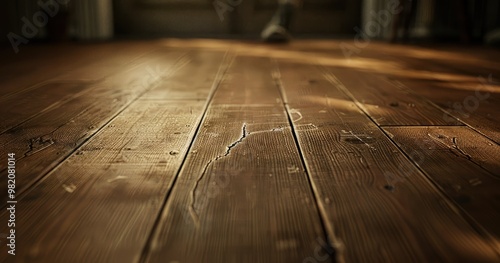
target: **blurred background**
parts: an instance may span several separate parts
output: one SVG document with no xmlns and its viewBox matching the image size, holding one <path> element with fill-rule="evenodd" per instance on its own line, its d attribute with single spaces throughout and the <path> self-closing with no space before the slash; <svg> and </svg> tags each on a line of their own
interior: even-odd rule
<svg viewBox="0 0 500 263">
<path fill-rule="evenodd" d="M 29 41 L 47 41 L 100 40 L 138 38 L 179 37 L 248 38 L 257 38 L 259 33 L 276 10 L 278 0 L 3 0 L 0 16 L 0 32 L 3 36 L 0 41 L 4 44 L 9 44 L 9 32 L 22 37 L 26 19 L 32 22 L 38 31 Z M 500 33 L 500 0 L 419 0 L 417 4 L 409 34 L 411 41 L 436 42 L 460 42 L 484 44 L 497 44 Z M 377 14 L 387 9 L 387 2 L 396 0 L 304 0 L 292 27 L 292 34 L 299 38 L 317 37 L 322 38 L 336 38 L 351 37 L 357 34 L 356 28 L 365 30 L 370 21 L 377 21 Z M 390 39 L 392 26 L 382 26 L 369 36 L 378 39 Z M 57 11 L 53 4 L 58 4 Z M 44 19 L 44 13 L 49 19 Z"/>
</svg>

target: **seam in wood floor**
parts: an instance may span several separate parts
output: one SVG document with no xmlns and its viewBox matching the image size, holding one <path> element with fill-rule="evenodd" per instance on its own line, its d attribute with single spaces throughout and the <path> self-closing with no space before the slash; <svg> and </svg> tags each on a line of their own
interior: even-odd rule
<svg viewBox="0 0 500 263">
<path fill-rule="evenodd" d="M 400 127 L 409 128 L 413 128 L 430 127 L 468 127 L 465 125 L 442 125 L 437 124 L 433 125 L 376 125 L 383 128 L 386 127 L 392 127 L 396 128 Z"/>
<path fill-rule="evenodd" d="M 301 146 L 299 142 L 292 115 L 293 111 L 289 107 L 285 91 L 282 84 L 280 70 L 277 61 L 273 58 L 273 69 L 272 76 L 281 96 L 281 101 L 286 113 L 288 121 L 293 137 L 302 165 L 304 168 L 315 205 L 321 225 L 326 244 L 319 244 L 328 255 L 332 263 L 343 263 L 341 252 L 342 250 L 342 244 L 334 235 L 333 229 L 328 229 L 328 226 L 326 222 L 326 214 L 325 209 L 318 200 L 319 192 L 315 186 L 311 177 L 311 173 L 306 163 Z M 329 236 L 328 232 L 332 232 L 332 236 Z"/>
<path fill-rule="evenodd" d="M 87 94 L 96 88 L 95 84 L 97 84 L 103 80 L 94 81 L 90 81 L 88 84 L 83 81 L 75 80 L 77 81 L 67 81 L 68 84 L 88 85 L 92 86 L 84 90 L 55 102 L 52 104 L 47 106 L 43 109 L 26 118 L 18 123 L 0 132 L 0 136 L 1 135 L 15 129 L 29 121 L 55 108 L 60 105 L 62 105 L 72 100 Z M 58 84 L 62 82 L 59 82 L 48 81 L 43 83 L 44 85 L 49 84 Z M 110 76 L 113 74 L 109 75 Z"/>
<path fill-rule="evenodd" d="M 329 72 L 325 66 L 321 66 L 326 74 L 324 77 L 334 85 L 337 85 L 339 89 L 355 103 L 356 107 L 364 113 L 376 127 L 383 132 L 383 133 L 390 141 L 406 158 L 414 167 L 419 170 L 421 174 L 426 178 L 430 185 L 435 188 L 437 192 L 443 196 L 443 200 L 447 201 L 448 205 L 458 212 L 469 224 L 472 228 L 476 230 L 479 235 L 485 237 L 489 241 L 491 246 L 498 255 L 500 255 L 500 247 L 496 246 L 496 238 L 488 231 L 457 203 L 433 180 L 431 176 L 427 173 L 418 165 L 410 157 L 390 136 L 362 107 L 362 103 L 357 100 L 354 96 L 342 83 L 339 79 L 335 77 L 333 73 Z M 483 135 L 483 136 L 492 141 L 491 139 Z M 460 128 L 464 126 L 456 126 Z"/>
<path fill-rule="evenodd" d="M 467 223 L 481 236 L 485 237 L 489 241 L 491 246 L 500 257 L 500 247 L 494 243 L 498 243 L 497 242 L 495 237 L 484 227 L 470 214 L 460 205 L 449 196 L 446 192 L 426 171 L 413 161 L 409 155 L 393 140 L 390 137 L 389 133 L 383 129 L 381 129 L 385 135 L 411 163 L 411 164 L 417 168 L 420 172 L 427 180 L 437 191 L 439 193 L 443 195 L 445 200 L 449 203 L 448 205 L 458 212 Z M 479 166 L 489 174 L 493 176 L 490 171 L 475 163 L 475 162 L 471 162 Z"/>
<path fill-rule="evenodd" d="M 8 93 L 1 96 L 0 95 L 0 100 L 3 100 L 15 95 L 38 88 L 51 82 L 52 81 L 57 80 L 58 77 L 63 75 L 66 73 L 61 73 L 53 76 L 48 79 L 45 80 L 35 84 L 30 85 L 20 90 Z M 106 60 L 102 59 L 97 62 L 93 61 L 89 61 L 88 63 L 83 63 L 83 65 L 75 67 L 69 72 L 84 68 L 89 66 L 98 64 Z M 135 61 L 149 54 L 159 50 L 162 48 L 160 47 L 158 48 L 144 52 L 140 54 L 129 62 L 126 64 L 131 64 Z M 107 76 L 111 76 L 117 73 L 114 73 Z"/>
<path fill-rule="evenodd" d="M 10 131 L 31 120 L 54 108 L 59 105 L 63 104 L 71 100 L 85 95 L 99 87 L 96 84 L 102 83 L 107 78 L 122 73 L 121 71 L 117 71 L 101 78 L 96 80 L 58 80 L 57 78 L 64 74 L 60 74 L 52 77 L 47 80 L 41 82 L 12 93 L 0 97 L 0 101 L 3 101 L 11 97 L 22 93 L 31 91 L 42 87 L 49 84 L 54 84 L 65 83 L 72 84 L 76 83 L 86 85 L 90 85 L 91 87 L 85 89 L 75 94 L 69 96 L 51 104 L 46 107 L 40 111 L 30 116 L 18 123 L 7 129 L 0 131 L 0 135 Z M 127 63 L 127 65 L 133 65 L 134 62 L 144 57 L 161 49 L 162 48 L 158 48 L 151 51 L 145 52 L 137 56 Z M 91 65 L 98 64 L 103 61 L 93 63 L 91 62 L 82 66 L 73 69 L 72 71 L 87 67 Z M 134 69 L 136 67 L 132 67 L 129 71 Z"/>
<path fill-rule="evenodd" d="M 145 89 L 141 92 L 134 98 L 130 102 L 125 105 L 113 115 L 112 114 L 111 118 L 98 128 L 96 130 L 94 133 L 90 134 L 88 138 L 84 140 L 79 144 L 72 150 L 58 163 L 47 171 L 42 173 L 34 180 L 29 183 L 24 189 L 20 190 L 17 194 L 18 200 L 22 200 L 24 198 L 25 194 L 29 192 L 48 176 L 66 162 L 71 156 L 77 152 L 90 141 L 106 127 L 111 123 L 132 104 L 137 101 L 146 93 L 159 85 L 159 82 L 158 82 Z M 179 56 L 172 69 L 187 55 L 187 52 Z M 166 78 L 174 71 L 170 69 L 166 75 Z M 8 204 L 4 204 L 0 206 L 0 209 L 4 209 Z M 19 157 L 18 161 L 22 159 L 27 156 L 24 156 L 20 158 Z M 144 54 L 150 54 L 148 52 Z M 6 169 L 2 170 L 5 171 Z"/>
<path fill-rule="evenodd" d="M 171 194 L 176 186 L 176 183 L 180 173 L 184 167 L 188 156 L 191 151 L 191 149 L 203 123 L 207 116 L 208 109 L 214 97 L 217 90 L 222 82 L 227 71 L 233 63 L 235 56 L 227 51 L 226 52 L 220 66 L 212 85 L 212 88 L 209 94 L 207 99 L 195 130 L 187 148 L 186 153 L 183 157 L 181 164 L 177 170 L 172 180 L 170 188 L 166 194 L 157 215 L 147 239 L 145 243 L 137 263 L 144 263 L 148 261 L 149 252 L 154 238 L 154 235 L 157 230 L 160 223 L 161 218 L 166 208 L 166 206 Z"/>
<path fill-rule="evenodd" d="M 483 133 L 478 129 L 477 129 L 460 118 L 457 117 L 453 114 L 435 103 L 426 97 L 419 94 L 412 89 L 406 86 L 406 85 L 399 81 L 388 77 L 384 77 L 391 83 L 392 83 L 398 87 L 403 89 L 406 91 L 428 103 L 436 108 L 445 114 L 449 115 L 457 121 L 470 128 L 476 132 L 477 133 L 498 145 L 500 145 L 500 142 L 496 142 L 494 139 Z"/>
</svg>

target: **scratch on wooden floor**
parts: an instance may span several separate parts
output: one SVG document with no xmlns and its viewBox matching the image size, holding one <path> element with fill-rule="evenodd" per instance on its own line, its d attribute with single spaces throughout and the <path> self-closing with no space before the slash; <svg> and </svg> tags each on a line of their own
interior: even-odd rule
<svg viewBox="0 0 500 263">
<path fill-rule="evenodd" d="M 191 200 L 189 207 L 189 211 L 190 215 L 194 222 L 197 228 L 200 224 L 199 216 L 195 210 L 194 206 L 196 202 L 196 198 L 195 194 L 197 189 L 200 182 L 204 177 L 207 171 L 209 166 L 214 162 L 220 159 L 229 155 L 232 149 L 244 140 L 249 134 L 247 130 L 247 124 L 243 122 L 242 131 L 242 135 L 234 142 L 227 146 L 226 152 L 222 155 L 218 155 L 213 159 L 207 162 L 202 172 L 198 178 L 195 182 L 193 187 L 190 192 Z"/>
<path fill-rule="evenodd" d="M 476 178 L 469 180 L 469 183 L 473 186 L 477 186 L 483 183 L 482 182 L 480 179 Z"/>
<path fill-rule="evenodd" d="M 452 148 L 454 148 L 455 149 L 469 160 L 472 160 L 472 157 L 463 150 L 458 146 L 458 142 L 457 137 L 453 137 L 452 140 L 452 144 L 453 142 Z"/>
<path fill-rule="evenodd" d="M 44 139 L 43 136 L 39 137 L 30 139 L 29 144 L 28 143 L 29 150 L 24 153 L 24 157 L 26 157 L 41 151 L 49 147 L 54 144 L 54 140 L 52 138 Z"/>
<path fill-rule="evenodd" d="M 443 135 L 439 134 L 436 136 L 432 135 L 431 133 L 427 133 L 428 138 L 429 137 L 440 144 L 446 146 L 448 149 L 448 145 L 444 142 L 443 143 L 442 139 L 448 138 Z"/>
<path fill-rule="evenodd" d="M 77 187 L 73 184 L 68 185 L 64 184 L 62 186 L 65 191 L 69 193 L 73 193 L 76 189 Z"/>
<path fill-rule="evenodd" d="M 54 133 L 69 123 L 75 122 L 72 118 L 69 122 L 65 123 L 64 123 L 60 125 L 50 132 L 48 133 L 35 138 L 30 139 L 28 147 L 29 147 L 28 151 L 26 151 L 23 155 L 23 157 L 27 157 L 34 154 L 39 152 L 47 148 L 55 143 L 55 141 L 53 138 Z M 43 138 L 48 137 L 47 140 Z M 78 117 L 79 116 L 75 116 L 74 118 Z"/>
<path fill-rule="evenodd" d="M 287 167 L 288 173 L 296 173 L 300 172 L 300 168 L 295 165 L 292 165 Z"/>
<path fill-rule="evenodd" d="M 292 118 L 292 122 L 296 122 L 301 120 L 303 117 L 301 113 L 296 109 L 290 109 L 290 115 L 295 114 L 296 114 L 300 117 L 299 118 L 294 120 Z"/>
<path fill-rule="evenodd" d="M 361 138 L 357 135 L 355 134 L 351 131 L 349 131 L 352 136 L 353 136 L 368 147 L 369 148 L 373 150 L 377 150 L 375 148 L 366 142 Z"/>
<path fill-rule="evenodd" d="M 264 130 L 248 132 L 247 135 L 253 134 L 252 135 L 271 132 L 276 132 L 285 130 L 285 129 L 289 127 L 279 127 L 277 128 L 273 128 L 269 130 Z"/>
<path fill-rule="evenodd" d="M 437 136 L 431 135 L 433 134 L 428 133 L 427 135 L 432 139 L 437 142 L 446 147 L 450 152 L 458 157 L 464 157 L 468 160 L 472 161 L 472 157 L 464 151 L 458 146 L 458 142 L 457 137 L 453 137 L 452 140 L 452 144 L 451 146 L 444 142 L 443 139 L 447 139 L 449 137 L 440 134 Z M 457 150 L 459 153 L 458 155 L 456 152 Z"/>
<path fill-rule="evenodd" d="M 315 125 L 311 123 L 308 124 L 298 125 L 296 127 L 298 131 L 303 131 L 318 130 L 318 127 Z"/>
<path fill-rule="evenodd" d="M 129 177 L 125 176 L 116 176 L 115 178 L 107 180 L 108 184 L 109 183 L 119 180 L 127 179 Z"/>
<path fill-rule="evenodd" d="M 282 240 L 278 240 L 276 244 L 277 251 L 278 250 L 284 250 L 295 249 L 297 248 L 299 244 L 297 240 L 295 239 L 284 239 Z"/>
</svg>

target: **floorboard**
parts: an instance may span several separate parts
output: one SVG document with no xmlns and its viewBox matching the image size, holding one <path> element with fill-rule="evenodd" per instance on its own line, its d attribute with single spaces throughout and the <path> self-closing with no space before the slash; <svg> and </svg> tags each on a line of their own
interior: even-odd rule
<svg viewBox="0 0 500 263">
<path fill-rule="evenodd" d="M 390 49 L 379 44 L 376 52 L 372 51 L 361 53 L 366 57 L 389 60 L 399 64 L 399 68 L 385 72 L 379 71 L 379 74 L 394 81 L 408 90 L 427 99 L 443 110 L 442 118 L 448 125 L 454 123 L 458 120 L 471 127 L 498 143 L 500 142 L 499 125 L 500 121 L 496 112 L 500 112 L 500 98 L 498 94 L 500 90 L 498 83 L 497 71 L 489 69 L 476 68 L 470 64 L 481 65 L 495 64 L 496 62 L 479 59 L 467 55 L 455 54 L 441 51 L 423 50 L 417 48 L 414 56 L 403 55 L 405 48 L 401 47 Z M 461 57 L 468 58 L 460 61 Z M 399 49 L 399 53 L 392 51 Z M 448 114 L 454 118 L 448 118 Z M 453 60 L 454 55 L 457 59 Z"/>
<path fill-rule="evenodd" d="M 361 47 L 353 40 L 296 40 L 286 45 L 270 45 L 253 41 L 194 39 L 163 39 L 157 40 L 47 45 L 32 43 L 16 54 L 0 49 L 0 157 L 0 178 L 8 177 L 6 154 L 16 153 L 16 257 L 7 254 L 8 195 L 1 195 L 0 256 L 0 262 L 80 263 L 239 262 L 320 262 L 343 263 L 372 262 L 500 262 L 499 194 L 500 167 L 499 96 L 497 50 L 449 45 L 394 45 L 373 41 Z M 0 191 L 7 192 L 7 180 L 0 180 Z"/>
<path fill-rule="evenodd" d="M 443 83 L 430 81 L 398 80 L 399 85 L 427 99 L 443 109 L 443 119 L 449 123 L 453 123 L 458 120 L 486 136 L 498 144 L 500 144 L 500 121 L 498 113 L 500 110 L 500 98 L 498 94 L 498 88 L 493 90 L 476 83 L 468 84 L 464 88 L 460 88 L 460 84 L 456 85 L 448 83 Z M 447 115 L 450 115 L 454 118 L 448 118 Z"/>
<path fill-rule="evenodd" d="M 323 80 L 317 80 L 323 77 L 320 69 L 306 65 L 280 62 L 280 74 L 290 113 L 297 112 L 301 117 L 294 124 L 298 141 L 311 177 L 321 211 L 328 225 L 329 234 L 333 241 L 333 247 L 337 249 L 337 262 L 465 262 L 474 261 L 495 262 L 499 259 L 493 242 L 476 230 L 475 225 L 470 223 L 442 193 L 413 166 L 384 133 L 359 110 L 354 102 L 337 87 Z M 400 178 L 401 174 L 405 174 L 404 181 L 396 185 L 394 181 Z"/>
<path fill-rule="evenodd" d="M 92 83 L 77 81 L 68 83 L 54 82 L 45 84 L 34 90 L 29 90 L 25 92 L 21 92 L 3 100 L 0 99 L 0 102 L 7 106 L 0 108 L 0 115 L 3 117 L 0 126 L 0 134 L 2 134 L 9 130 L 38 115 L 68 101 L 76 95 L 88 89 Z M 29 104 L 29 108 L 25 106 Z"/>
<path fill-rule="evenodd" d="M 117 58 L 123 58 L 130 60 L 144 53 L 144 48 L 151 49 L 151 44 L 147 45 L 135 45 L 131 43 L 125 45 L 113 44 L 104 44 L 91 46 L 87 45 L 67 47 L 64 46 L 60 47 L 56 46 L 49 52 L 44 52 L 42 48 L 36 48 L 37 52 L 31 52 L 27 50 L 28 54 L 20 53 L 21 58 L 10 60 L 5 64 L 9 66 L 0 71 L 0 85 L 2 88 L 0 91 L 0 100 L 22 91 L 39 87 L 49 81 L 53 78 L 83 67 L 91 68 L 93 75 L 100 73 L 95 71 L 97 65 L 92 65 L 107 60 L 113 60 Z M 86 76 L 78 76 L 78 79 L 82 79 Z M 132 55 L 132 58 L 128 57 L 128 54 Z M 130 61 L 124 61 L 121 63 L 126 63 Z"/>
<path fill-rule="evenodd" d="M 168 95 L 170 90 L 179 95 L 180 88 L 176 79 L 199 69 L 201 58 L 212 68 L 201 66 L 203 77 L 192 79 L 191 84 L 198 87 L 198 91 L 208 94 L 212 86 L 210 80 L 215 81 L 225 53 L 208 52 L 204 55 L 197 52 L 191 52 L 179 59 L 179 55 L 187 53 L 183 50 L 153 53 L 159 60 L 148 59 L 149 64 L 139 66 L 145 70 L 135 70 L 136 75 L 127 71 L 117 75 L 115 81 L 109 80 L 114 85 L 120 85 L 119 79 L 127 83 L 135 83 L 137 76 L 147 76 L 148 68 L 160 67 L 162 75 L 154 76 L 154 80 L 136 83 L 134 93 L 144 93 L 87 142 L 28 191 L 20 201 L 28 208 L 19 215 L 20 220 L 19 224 L 27 225 L 26 230 L 18 235 L 28 238 L 18 240 L 26 249 L 18 256 L 27 261 L 34 259 L 49 262 L 137 262 L 140 258 L 144 247 L 156 222 L 156 216 L 164 205 L 164 200 L 184 159 L 205 107 L 205 101 L 198 98 L 175 100 L 165 98 L 152 101 L 147 99 L 149 93 Z M 78 220 L 80 224 L 71 224 L 63 223 L 73 219 Z M 114 243 L 114 249 L 110 250 L 106 244 Z M 108 94 L 104 98 L 111 98 Z"/>
<path fill-rule="evenodd" d="M 202 111 L 204 102 L 168 101 L 138 101 L 132 105 L 109 124 L 91 141 L 82 147 L 60 166 L 49 174 L 20 200 L 23 208 L 19 210 L 17 224 L 24 227 L 19 227 L 17 243 L 20 249 L 16 257 L 21 262 L 99 262 L 137 262 L 141 255 L 143 247 L 155 222 L 155 216 L 161 209 L 163 201 L 175 175 L 181 164 Z M 2 262 L 7 262 L 5 254 L 1 254 Z M 109 244 L 113 244 L 113 249 L 109 249 Z"/>
<path fill-rule="evenodd" d="M 329 67 L 328 71 L 332 73 L 329 78 L 335 85 L 339 85 L 353 97 L 370 117 L 373 120 L 379 125 L 387 126 L 420 125 L 463 125 L 459 121 L 455 120 L 450 116 L 444 113 L 434 105 L 410 92 L 399 88 L 393 83 L 383 78 L 372 73 L 343 68 L 333 68 Z"/>
<path fill-rule="evenodd" d="M 391 137 L 405 152 L 413 161 L 423 171 L 453 200 L 485 228 L 498 239 L 500 235 L 500 194 L 498 190 L 500 186 L 500 147 L 496 144 L 467 127 L 385 127 L 384 129 Z"/>
<path fill-rule="evenodd" d="M 281 102 L 279 93 L 271 76 L 271 63 L 270 59 L 237 56 L 215 95 L 160 220 L 160 224 L 150 244 L 146 262 L 295 262 L 313 256 L 316 251 L 321 252 L 325 240 L 312 193 Z"/>
<path fill-rule="evenodd" d="M 5 155 L 9 152 L 15 153 L 17 157 L 17 173 L 24 175 L 16 181 L 17 193 L 22 192 L 61 162 L 79 146 L 100 130 L 100 128 L 146 91 L 159 83 L 157 79 L 166 74 L 174 67 L 178 58 L 187 52 L 184 51 L 159 51 L 148 57 L 144 57 L 141 63 L 122 68 L 122 72 L 112 76 L 97 85 L 85 96 L 78 96 L 41 114 L 18 126 L 0 135 L 0 154 Z M 158 66 L 165 70 L 159 76 L 151 75 L 150 69 Z M 1 163 L 0 168 L 0 175 L 7 176 L 6 163 Z M 0 182 L 1 189 L 6 189 L 6 181 Z"/>
</svg>

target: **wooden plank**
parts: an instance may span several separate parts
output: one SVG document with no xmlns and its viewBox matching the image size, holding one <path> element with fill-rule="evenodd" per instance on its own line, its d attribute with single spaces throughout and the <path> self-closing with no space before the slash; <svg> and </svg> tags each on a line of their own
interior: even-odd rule
<svg viewBox="0 0 500 263">
<path fill-rule="evenodd" d="M 323 75 L 321 70 L 306 64 L 279 61 L 281 80 L 288 104 L 290 117 L 301 116 L 294 121 L 295 133 L 315 190 L 316 197 L 330 237 L 336 250 L 336 262 L 498 262 L 499 257 L 495 243 L 481 231 L 476 229 L 477 225 L 472 222 L 420 172 L 375 124 L 342 92 L 338 85 L 332 85 L 321 79 Z M 404 181 L 395 186 L 392 181 L 403 173 L 405 177 Z M 315 101 L 305 103 L 309 98 L 319 98 Z"/>
<path fill-rule="evenodd" d="M 19 126 L 0 135 L 0 152 L 3 156 L 9 152 L 16 153 L 18 162 L 17 171 L 20 175 L 16 182 L 17 192 L 22 192 L 68 156 L 71 152 L 94 134 L 105 124 L 150 88 L 160 84 L 161 77 L 170 73 L 180 56 L 186 52 L 182 51 L 159 51 L 142 58 L 141 63 L 123 67 L 121 73 L 113 75 L 98 84 L 92 91 L 84 96 L 76 97 L 33 118 Z M 150 70 L 159 66 L 162 70 L 158 76 L 151 75 Z M 6 164 L 2 163 L 0 167 L 0 175 L 7 175 Z M 6 182 L 0 182 L 0 186 L 6 187 Z"/>
<path fill-rule="evenodd" d="M 281 97 L 272 80 L 270 61 L 266 59 L 238 56 L 233 64 L 215 96 L 160 219 L 160 223 L 148 247 L 146 262 L 292 262 L 304 260 L 316 251 L 322 255 L 319 239 L 324 241 L 323 232 L 309 184 L 281 103 L 275 99 Z"/>
<path fill-rule="evenodd" d="M 137 262 L 155 223 L 156 217 L 164 204 L 164 200 L 183 161 L 202 116 L 206 102 L 197 99 L 185 100 L 150 100 L 138 99 L 48 175 L 22 196 L 19 201 L 23 206 L 18 215 L 20 225 L 24 226 L 18 235 L 19 246 L 25 247 L 15 256 L 22 260 L 44 262 Z M 220 82 L 220 75 L 227 63 L 223 60 L 224 52 L 194 52 L 178 63 L 170 60 L 178 56 L 178 52 L 154 54 L 163 58 L 163 67 L 169 64 L 178 70 L 164 77 L 153 93 L 161 90 L 166 94 L 169 89 L 178 90 L 168 80 L 178 75 L 182 76 L 200 66 L 199 62 L 212 65 L 204 71 L 199 71 L 198 82 L 192 81 L 200 89 L 210 90 L 213 84 L 205 81 L 209 78 Z M 0 260 L 6 260 L 8 253 L 0 254 Z M 113 97 L 108 94 L 104 94 L 107 101 Z M 78 224 L 69 223 L 76 219 Z M 131 78 L 124 78 L 126 84 Z M 190 57 L 198 58 L 190 61 Z"/>
<path fill-rule="evenodd" d="M 105 46 L 91 48 L 90 46 L 76 46 L 72 48 L 64 47 L 60 49 L 56 47 L 37 47 L 35 52 L 29 51 L 33 48 L 26 49 L 26 53 L 32 54 L 27 57 L 24 52 L 19 54 L 17 58 L 9 63 L 9 67 L 6 67 L 1 73 L 4 77 L 0 77 L 0 84 L 2 87 L 0 98 L 22 91 L 35 85 L 43 82 L 62 73 L 72 69 L 89 63 L 110 53 L 115 47 L 107 45 Z"/>
<path fill-rule="evenodd" d="M 500 56 L 498 50 L 482 46 L 472 47 L 474 46 L 449 45 L 413 46 L 403 45 L 388 45 L 385 43 L 376 43 L 372 49 L 373 54 L 385 55 L 389 57 L 395 57 L 404 60 L 429 64 L 429 71 L 434 67 L 442 69 L 436 72 L 443 72 L 459 74 L 458 75 L 475 77 L 481 75 L 487 75 L 491 74 L 496 75 L 500 74 L 500 63 L 498 63 Z"/>
<path fill-rule="evenodd" d="M 205 101 L 212 90 L 207 89 L 207 84 L 214 83 L 216 77 L 220 77 L 216 73 L 220 66 L 223 55 L 226 51 L 204 51 L 200 52 L 191 52 L 183 63 L 190 63 L 189 70 L 180 70 L 176 72 L 177 73 L 168 77 L 168 85 L 160 85 L 155 87 L 139 98 L 142 100 L 163 100 L 167 99 L 172 100 L 177 100 L 181 99 L 190 100 L 200 100 Z M 158 68 L 150 68 L 150 72 L 154 73 L 162 70 Z M 181 63 L 178 67 L 186 66 Z"/>
<path fill-rule="evenodd" d="M 23 61 L 22 65 L 33 65 L 38 69 L 34 72 L 24 73 L 20 81 L 15 81 L 6 85 L 16 90 L 0 98 L 0 103 L 5 106 L 0 109 L 3 119 L 0 129 L 1 133 L 34 117 L 85 92 L 91 92 L 92 88 L 97 86 L 96 82 L 104 80 L 106 76 L 118 72 L 123 69 L 123 65 L 129 63 L 139 56 L 146 52 L 143 46 L 131 45 L 125 50 L 123 45 L 115 44 L 104 45 L 80 46 L 72 46 L 70 50 L 64 49 L 60 50 L 59 47 L 46 47 L 34 54 L 42 53 L 57 58 L 42 57 L 44 65 L 38 65 L 36 61 Z M 68 51 L 77 51 L 78 57 L 69 56 L 74 53 Z M 35 82 L 46 78 L 48 79 L 38 83 Z M 119 53 L 114 53 L 110 51 L 122 51 Z M 97 72 L 95 68 L 101 68 Z M 75 69 L 71 70 L 72 65 Z M 58 76 L 53 78 L 50 76 Z"/>
<path fill-rule="evenodd" d="M 22 92 L 6 99 L 0 99 L 0 103 L 3 105 L 0 109 L 0 114 L 2 117 L 2 121 L 0 125 L 0 134 L 15 126 L 40 113 L 51 108 L 53 108 L 85 90 L 90 86 L 89 83 L 83 82 L 75 81 L 70 83 L 54 82 L 45 84 L 34 90 L 29 90 L 25 92 Z"/>
<path fill-rule="evenodd" d="M 376 70 L 379 75 L 393 80 L 404 89 L 423 97 L 442 108 L 442 118 L 449 124 L 454 124 L 457 119 L 480 132 L 500 144 L 499 124 L 500 120 L 497 113 L 500 109 L 500 102 L 498 81 L 496 76 L 490 75 L 492 71 L 485 71 L 473 69 L 470 65 L 460 69 L 455 69 L 459 66 L 451 67 L 437 63 L 433 63 L 433 60 L 444 59 L 450 56 L 448 53 L 444 54 L 430 50 L 420 50 L 416 48 L 406 49 L 406 53 L 415 53 L 414 56 L 403 55 L 403 51 L 393 52 L 397 47 L 391 48 L 385 45 L 378 44 L 359 54 L 365 58 L 369 58 L 392 62 L 400 65 L 388 70 Z M 465 53 L 464 61 L 472 60 L 478 63 L 482 60 L 469 59 Z M 458 65 L 466 62 L 460 62 L 460 54 L 457 54 L 458 62 L 453 65 Z M 446 113 L 455 117 L 450 119 Z M 424 55 L 426 60 L 419 57 Z"/>
<path fill-rule="evenodd" d="M 500 110 L 500 98 L 497 92 L 490 85 L 474 84 L 467 84 L 467 86 L 452 83 L 429 81 L 418 81 L 401 79 L 397 81 L 401 87 L 408 89 L 415 93 L 428 99 L 453 116 L 453 119 L 447 118 L 445 119 L 451 123 L 457 119 L 480 132 L 500 145 L 500 117 L 498 113 Z M 443 119 L 446 116 L 443 112 Z"/>
<path fill-rule="evenodd" d="M 21 262 L 138 262 L 143 246 L 146 242 L 167 192 L 186 152 L 203 109 L 204 101 L 137 101 L 114 120 L 98 135 L 18 200 L 20 205 L 16 212 L 17 220 L 16 239 L 17 248 L 16 259 Z M 7 262 L 10 256 L 2 248 L 0 262 Z M 6 226 L 2 226 L 2 231 L 6 231 Z"/>
<path fill-rule="evenodd" d="M 151 51 L 152 45 L 147 46 L 141 43 L 137 44 L 129 43 L 113 43 L 109 44 L 79 45 L 73 45 L 59 49 L 58 46 L 47 46 L 37 48 L 33 55 L 26 58 L 20 58 L 19 62 L 15 61 L 12 66 L 5 69 L 3 74 L 9 77 L 0 77 L 0 98 L 8 97 L 22 91 L 39 87 L 52 79 L 61 75 L 69 73 L 82 67 L 92 69 L 93 71 L 93 79 L 102 79 L 98 77 L 100 72 L 94 70 L 97 67 L 102 67 L 106 63 L 119 60 L 114 66 L 119 68 L 133 59 L 147 52 Z M 81 75 L 78 80 L 84 80 L 88 76 Z M 102 73 L 106 74 L 106 70 Z"/>
<path fill-rule="evenodd" d="M 463 125 L 459 121 L 455 120 L 451 122 L 446 120 L 454 119 L 450 116 L 445 114 L 433 104 L 404 89 L 401 89 L 396 85 L 381 77 L 367 71 L 336 67 L 330 67 L 327 69 L 335 75 L 337 79 L 329 79 L 335 84 L 343 83 L 346 91 L 360 102 L 360 107 L 379 125 L 391 126 L 396 125 Z"/>
<path fill-rule="evenodd" d="M 478 222 L 497 238 L 500 238 L 500 194 L 498 190 L 500 186 L 500 146 L 487 139 L 466 127 L 385 127 L 384 129 L 390 134 L 392 138 L 419 167 L 450 197 Z"/>
<path fill-rule="evenodd" d="M 12 93 L 8 96 L 0 97 L 0 103 L 5 106 L 0 109 L 0 114 L 4 117 L 0 129 L 0 134 L 20 124 L 73 98 L 84 95 L 87 92 L 92 92 L 94 88 L 99 87 L 100 82 L 107 80 L 105 78 L 123 71 L 124 67 L 136 67 L 141 61 L 139 57 L 152 49 L 139 48 L 134 45 L 130 45 L 130 49 L 120 50 L 121 45 L 116 45 L 115 49 L 121 53 L 112 53 L 102 47 L 97 46 L 96 50 L 107 51 L 99 55 L 101 57 L 89 65 L 81 66 L 63 73 L 58 72 L 59 75 L 20 91 Z M 53 75 L 57 68 L 51 68 L 50 65 L 44 69 L 49 77 Z M 154 69 L 150 68 L 148 75 L 161 74 L 158 69 Z M 54 53 L 55 49 L 48 47 L 45 53 Z M 83 53 L 83 57 L 87 56 L 92 57 L 92 51 L 91 54 Z M 33 77 L 28 74 L 27 78 Z"/>
</svg>

